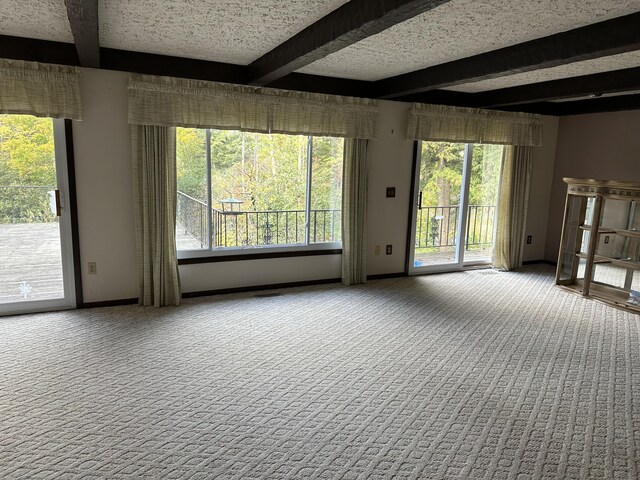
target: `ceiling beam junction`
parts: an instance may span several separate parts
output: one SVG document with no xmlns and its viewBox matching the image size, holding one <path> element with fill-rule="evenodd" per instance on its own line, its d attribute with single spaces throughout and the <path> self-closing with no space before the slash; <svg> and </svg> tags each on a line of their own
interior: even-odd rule
<svg viewBox="0 0 640 480">
<path fill-rule="evenodd" d="M 65 0 L 66 10 L 75 44 L 78 54 L 80 65 L 84 67 L 96 68 L 100 68 L 99 26 L 98 17 L 98 0 Z"/>
<path fill-rule="evenodd" d="M 351 0 L 284 42 L 249 65 L 249 85 L 266 85 L 299 69 L 344 48 L 448 2 L 449 0 Z"/>
<path fill-rule="evenodd" d="M 374 87 L 375 95 L 379 98 L 391 99 L 416 93 L 541 69 L 632 51 L 640 49 L 640 12 L 639 12 L 526 42 L 470 57 L 430 67 L 377 81 Z"/>
</svg>

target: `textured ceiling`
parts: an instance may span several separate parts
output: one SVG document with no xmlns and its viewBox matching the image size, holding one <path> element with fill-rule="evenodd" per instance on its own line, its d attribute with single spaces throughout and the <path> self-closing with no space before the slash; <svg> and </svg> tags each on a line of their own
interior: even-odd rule
<svg viewBox="0 0 640 480">
<path fill-rule="evenodd" d="M 445 89 L 472 93 L 533 83 L 591 74 L 640 66 L 640 50 L 627 53 L 574 63 L 551 68 L 538 70 L 472 83 L 463 84 Z"/>
<path fill-rule="evenodd" d="M 246 65 L 343 4 L 348 0 L 227 0 L 197 1 L 181 0 L 177 1 L 153 0 L 101 0 L 99 13 L 101 46 L 105 47 Z"/>
<path fill-rule="evenodd" d="M 73 42 L 73 38 L 66 13 L 66 8 L 63 0 L 0 0 L 0 34 L 6 35 L 64 42 Z"/>
<path fill-rule="evenodd" d="M 446 4 L 330 55 L 299 70 L 299 72 L 364 80 L 376 80 L 474 55 L 635 12 L 640 11 L 640 0 L 470 0 L 453 0 Z"/>
</svg>

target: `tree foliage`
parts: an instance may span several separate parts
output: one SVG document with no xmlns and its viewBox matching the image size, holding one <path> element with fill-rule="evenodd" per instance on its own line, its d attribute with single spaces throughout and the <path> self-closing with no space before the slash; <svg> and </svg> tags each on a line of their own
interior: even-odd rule
<svg viewBox="0 0 640 480">
<path fill-rule="evenodd" d="M 438 251 L 440 245 L 454 245 L 456 236 L 463 175 L 465 144 L 442 142 L 422 142 L 419 189 L 422 193 L 421 230 L 416 232 L 420 237 L 415 241 L 420 245 L 438 246 L 433 251 Z M 497 205 L 500 170 L 502 161 L 503 145 L 484 145 L 473 145 L 468 205 L 469 204 L 467 238 L 467 244 L 485 244 L 493 233 L 494 211 L 493 206 Z"/>
<path fill-rule="evenodd" d="M 233 198 L 243 201 L 241 208 L 246 211 L 286 210 L 304 210 L 306 201 L 308 137 L 277 134 L 265 134 L 220 130 L 210 130 L 212 205 L 220 210 L 222 200 Z M 311 204 L 314 209 L 340 208 L 341 195 L 343 139 L 335 138 L 313 137 Z M 177 172 L 178 190 L 206 204 L 206 130 L 177 128 Z"/>
<path fill-rule="evenodd" d="M 441 206 L 446 207 L 459 205 L 462 181 L 464 154 L 465 145 L 459 143 L 437 142 L 422 142 L 422 156 L 419 189 L 423 195 L 422 204 L 426 206 Z M 473 146 L 469 195 L 469 205 L 496 205 L 497 193 L 503 149 L 503 145 L 484 145 L 478 144 Z"/>
<path fill-rule="evenodd" d="M 56 185 L 55 154 L 53 132 L 53 124 L 51 119 L 22 115 L 0 115 L 0 222 L 34 222 L 53 221 L 53 216 L 50 206 L 49 191 L 54 190 Z"/>
</svg>

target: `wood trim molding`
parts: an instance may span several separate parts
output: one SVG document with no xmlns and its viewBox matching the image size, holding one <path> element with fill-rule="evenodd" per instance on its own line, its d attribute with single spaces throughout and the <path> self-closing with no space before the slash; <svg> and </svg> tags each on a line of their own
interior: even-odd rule
<svg viewBox="0 0 640 480">
<path fill-rule="evenodd" d="M 84 305 L 82 277 L 82 266 L 80 252 L 79 225 L 77 202 L 77 187 L 75 167 L 75 159 L 73 137 L 72 120 L 66 119 L 64 121 L 65 145 L 68 182 L 69 208 L 71 224 L 71 238 L 73 255 L 74 283 L 75 287 L 76 307 L 81 309 Z"/>
</svg>

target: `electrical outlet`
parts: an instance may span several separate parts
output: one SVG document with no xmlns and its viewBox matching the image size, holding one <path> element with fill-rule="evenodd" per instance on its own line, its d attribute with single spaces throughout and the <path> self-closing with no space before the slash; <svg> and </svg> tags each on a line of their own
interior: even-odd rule
<svg viewBox="0 0 640 480">
<path fill-rule="evenodd" d="M 88 273 L 91 274 L 97 274 L 97 266 L 96 262 L 88 262 Z"/>
<path fill-rule="evenodd" d="M 376 255 L 380 255 L 380 251 L 381 249 L 380 245 L 376 245 L 374 250 L 374 254 Z"/>
<path fill-rule="evenodd" d="M 388 245 L 386 245 L 386 255 L 391 255 L 392 253 L 392 245 L 390 244 Z"/>
<path fill-rule="evenodd" d="M 608 235 L 607 234 L 604 238 L 604 244 L 608 244 L 610 240 L 610 236 Z"/>
<path fill-rule="evenodd" d="M 532 235 L 528 235 L 526 241 L 527 244 L 531 244 L 532 242 Z"/>
<path fill-rule="evenodd" d="M 386 187 L 386 197 L 389 198 L 394 198 L 396 194 L 395 187 Z"/>
</svg>

